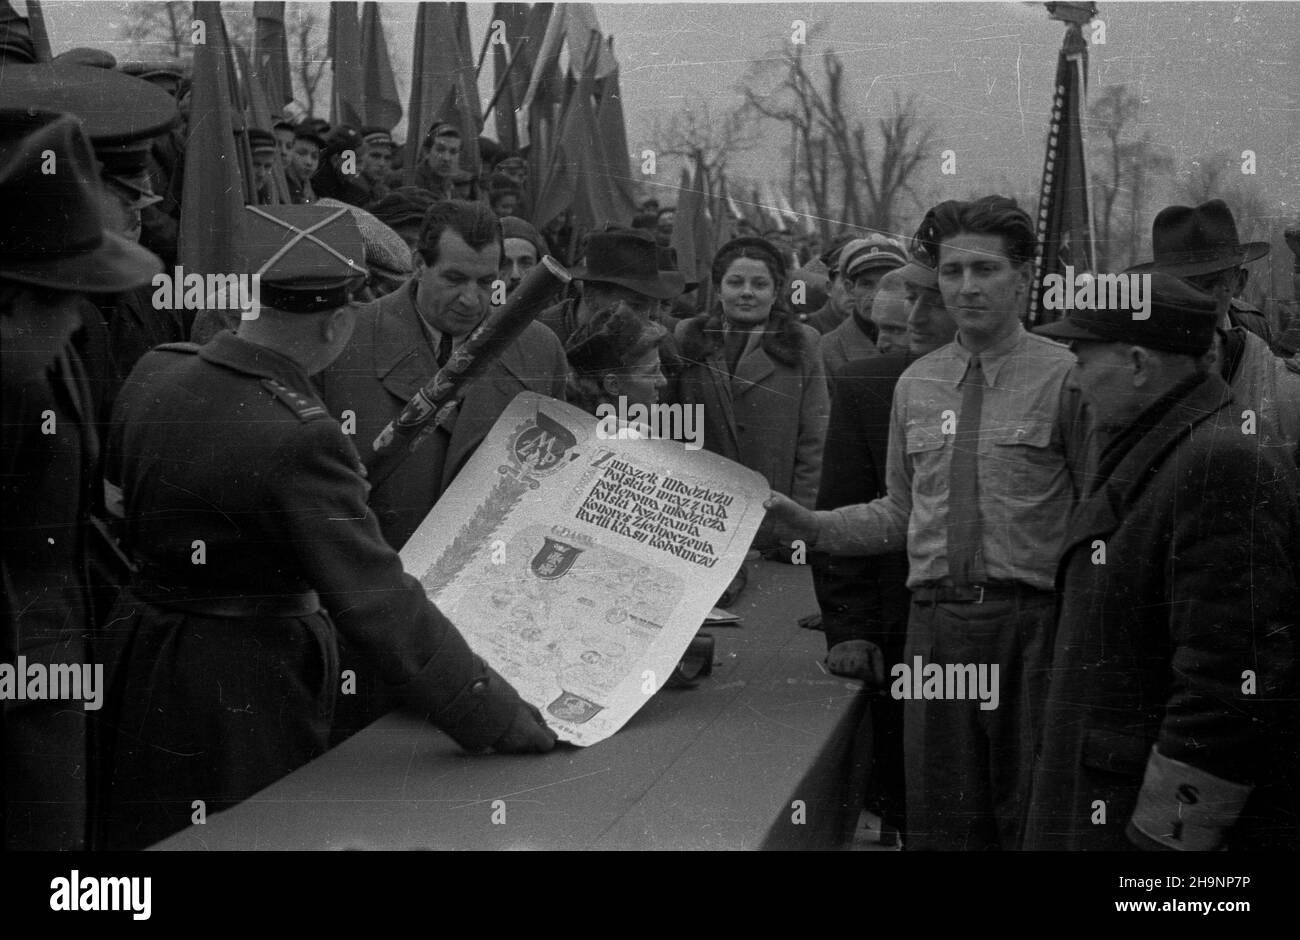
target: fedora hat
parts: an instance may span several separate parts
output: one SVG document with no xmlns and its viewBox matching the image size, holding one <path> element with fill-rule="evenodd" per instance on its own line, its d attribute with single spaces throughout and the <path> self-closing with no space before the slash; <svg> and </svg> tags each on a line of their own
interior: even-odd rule
<svg viewBox="0 0 1300 940">
<path fill-rule="evenodd" d="M 1157 214 L 1152 227 L 1153 260 L 1130 268 L 1131 272 L 1158 271 L 1180 277 L 1191 277 L 1232 268 L 1262 257 L 1270 251 L 1268 242 L 1239 243 L 1237 228 L 1230 209 L 1223 200 L 1213 199 L 1195 207 L 1177 205 L 1167 207 Z"/>
<path fill-rule="evenodd" d="M 160 259 L 145 248 L 104 229 L 94 156 L 76 117 L 22 110 L 0 110 L 0 204 L 7 208 L 0 216 L 0 278 L 61 290 L 113 293 L 147 283 L 164 268 Z M 48 150 L 56 172 L 43 173 Z"/>
<path fill-rule="evenodd" d="M 0 89 L 0 108 L 52 113 L 71 113 L 80 120 L 85 134 L 95 147 L 127 144 L 164 134 L 178 119 L 177 103 L 164 90 L 139 78 L 115 70 L 72 64 L 44 64 L 6 67 Z"/>
<path fill-rule="evenodd" d="M 643 232 L 623 231 L 592 232 L 587 241 L 584 263 L 571 270 L 574 279 L 615 284 L 656 299 L 671 299 L 681 294 L 681 285 L 667 279 L 659 269 L 657 243 Z"/>
</svg>

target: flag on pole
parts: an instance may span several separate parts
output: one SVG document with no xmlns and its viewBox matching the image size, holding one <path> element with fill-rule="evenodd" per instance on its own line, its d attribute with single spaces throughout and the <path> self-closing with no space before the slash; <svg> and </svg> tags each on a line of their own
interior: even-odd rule
<svg viewBox="0 0 1300 940">
<path fill-rule="evenodd" d="M 609 204 L 617 222 L 629 224 L 638 210 L 629 159 L 630 155 L 619 81 L 619 72 L 615 61 L 615 66 L 608 76 L 600 80 L 600 100 L 597 112 L 596 156 L 600 163 L 598 170 L 600 184 L 607 190 Z M 614 60 L 612 36 L 606 41 L 604 50 L 610 59 Z"/>
<path fill-rule="evenodd" d="M 367 1 L 362 6 L 360 44 L 361 106 L 363 125 L 376 126 L 390 130 L 400 122 L 403 113 L 377 3 Z"/>
<path fill-rule="evenodd" d="M 614 221 L 608 201 L 601 198 L 600 188 L 591 186 L 594 175 L 589 167 L 596 150 L 596 123 L 593 100 L 596 71 L 588 66 L 596 61 L 603 44 L 599 33 L 593 32 L 589 38 L 586 57 L 587 67 L 583 67 L 571 92 L 556 134 L 543 184 L 537 194 L 533 224 L 540 230 L 568 209 L 573 209 L 575 227 L 592 228 L 604 222 Z"/>
<path fill-rule="evenodd" d="M 545 34 L 539 46 L 528 88 L 520 106 L 521 116 L 518 133 L 521 148 L 531 144 L 528 116 L 539 97 L 552 100 L 558 96 L 558 89 L 553 87 L 553 74 L 557 72 L 562 48 L 567 44 L 569 51 L 569 73 L 579 78 L 579 70 L 593 70 L 595 79 L 606 79 L 618 68 L 611 49 L 602 48 L 596 58 L 589 62 L 585 52 L 591 31 L 599 32 L 599 26 L 593 5 L 589 3 L 564 3 L 556 5 L 548 20 Z"/>
<path fill-rule="evenodd" d="M 244 203 L 240 168 L 242 161 L 234 132 L 243 127 L 231 97 L 230 50 L 219 3 L 212 0 L 195 0 L 193 20 L 204 24 L 205 43 L 195 43 L 191 97 L 192 114 L 204 117 L 190 123 L 185 155 L 183 193 L 179 233 L 178 262 L 188 272 L 204 274 L 231 274 L 239 271 L 240 222 Z"/>
<path fill-rule="evenodd" d="M 363 121 L 360 59 L 361 55 L 360 36 L 357 14 L 357 3 L 341 1 L 329 3 L 328 52 L 332 63 L 333 77 L 331 100 L 330 123 L 335 126 L 343 124 L 360 127 Z"/>
<path fill-rule="evenodd" d="M 260 84 L 267 103 L 276 116 L 280 116 L 284 107 L 293 100 L 293 94 L 284 17 L 285 2 L 262 2 L 258 1 L 253 6 L 255 29 L 251 64 L 254 77 Z"/>
<path fill-rule="evenodd" d="M 413 168 L 418 166 L 423 141 L 429 129 L 437 122 L 453 123 L 461 133 L 463 142 L 461 165 L 463 170 L 477 174 L 479 161 L 477 140 L 481 127 L 481 104 L 478 94 L 476 70 L 470 43 L 466 4 L 462 3 L 423 2 L 419 5 L 415 31 L 410 102 L 407 112 L 408 121 L 406 166 Z"/>
<path fill-rule="evenodd" d="M 1037 244 L 1028 321 L 1031 326 L 1056 319 L 1060 313 L 1044 310 L 1042 303 L 1044 277 L 1051 274 L 1063 274 L 1067 264 L 1077 272 L 1094 272 L 1096 266 L 1090 194 L 1081 119 L 1086 97 L 1087 45 L 1081 32 L 1085 17 L 1070 16 L 1064 42 L 1059 55 L 1037 218 Z"/>
<path fill-rule="evenodd" d="M 272 131 L 276 117 L 267 101 L 263 87 L 254 75 L 248 54 L 237 42 L 231 42 L 237 60 L 242 83 L 245 127 Z M 271 175 L 271 204 L 286 204 L 291 202 L 283 163 L 277 146 L 273 158 L 273 167 Z M 251 141 L 249 141 L 250 153 L 249 173 L 243 180 L 245 193 L 255 194 L 257 189 L 251 161 Z M 250 195 L 250 201 L 256 201 L 256 195 Z"/>
<path fill-rule="evenodd" d="M 530 26 L 549 17 L 550 4 L 539 4 L 531 10 L 526 3 L 507 2 L 493 4 L 492 20 L 504 24 L 506 43 L 493 43 L 493 73 L 496 92 L 488 106 L 494 113 L 498 141 L 506 151 L 517 151 L 518 147 L 515 110 L 525 94 L 535 45 L 544 33 L 544 26 L 535 38 L 529 34 Z"/>
<path fill-rule="evenodd" d="M 711 241 L 711 225 L 706 210 L 707 173 L 698 155 L 694 166 L 683 167 L 676 207 L 671 245 L 677 252 L 679 268 L 688 280 L 696 281 L 704 287 L 710 283 L 710 266 L 714 247 Z"/>
<path fill-rule="evenodd" d="M 51 46 L 43 10 L 39 0 L 27 0 L 27 17 L 29 32 L 35 52 L 37 63 L 47 63 L 52 61 L 53 57 Z"/>
</svg>

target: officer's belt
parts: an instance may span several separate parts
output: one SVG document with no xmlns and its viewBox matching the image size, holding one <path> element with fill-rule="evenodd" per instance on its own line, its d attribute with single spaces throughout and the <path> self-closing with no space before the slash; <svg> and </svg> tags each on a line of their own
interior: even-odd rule
<svg viewBox="0 0 1300 940">
<path fill-rule="evenodd" d="M 941 582 L 931 582 L 912 589 L 913 602 L 926 605 L 946 603 L 971 603 L 980 604 L 991 601 L 1046 598 L 1051 596 L 1053 592 L 1012 581 L 989 581 L 981 583 L 962 586 Z"/>
<path fill-rule="evenodd" d="M 308 616 L 321 610 L 319 594 L 313 590 L 296 594 L 241 595 L 206 596 L 191 589 L 165 587 L 154 582 L 136 580 L 130 586 L 131 593 L 141 600 L 160 607 L 208 617 L 232 619 L 285 618 Z"/>
</svg>

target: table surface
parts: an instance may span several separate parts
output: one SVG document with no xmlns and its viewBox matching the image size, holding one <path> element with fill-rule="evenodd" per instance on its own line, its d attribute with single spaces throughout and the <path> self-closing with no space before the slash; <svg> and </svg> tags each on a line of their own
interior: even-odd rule
<svg viewBox="0 0 1300 940">
<path fill-rule="evenodd" d="M 713 674 L 693 689 L 662 689 L 614 736 L 588 749 L 562 745 L 547 755 L 469 755 L 431 726 L 399 712 L 380 719 L 339 746 L 242 803 L 153 846 L 161 850 L 474 849 L 687 849 L 836 848 L 857 816 L 850 779 L 854 744 L 866 702 L 860 683 L 828 674 L 823 633 L 798 628 L 797 618 L 817 610 L 808 567 L 752 562 L 748 586 L 732 610 L 743 618 L 740 624 L 708 627 L 717 642 Z"/>
</svg>

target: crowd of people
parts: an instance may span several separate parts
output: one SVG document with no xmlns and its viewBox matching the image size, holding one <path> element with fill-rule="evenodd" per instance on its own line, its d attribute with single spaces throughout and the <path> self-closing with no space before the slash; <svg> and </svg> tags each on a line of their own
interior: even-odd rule
<svg viewBox="0 0 1300 940">
<path fill-rule="evenodd" d="M 79 710 L 51 697 L 4 698 L 6 848 L 143 848 L 190 824 L 197 799 L 209 813 L 240 802 L 398 705 L 416 710 L 470 751 L 547 752 L 556 742 L 540 713 L 472 650 L 402 567 L 397 555 L 513 398 L 527 389 L 594 411 L 607 403 L 700 407 L 705 448 L 761 473 L 773 490 L 754 547 L 770 560 L 811 566 L 830 671 L 867 684 L 875 744 L 870 805 L 911 849 L 1295 848 L 1300 842 L 1297 624 L 1300 578 L 1300 365 L 1291 333 L 1241 302 L 1248 264 L 1268 247 L 1241 243 L 1225 203 L 1166 207 L 1153 220 L 1154 259 L 1128 273 L 1150 277 L 1146 317 L 1132 303 L 1081 311 L 1026 329 L 1035 239 L 1030 215 L 1004 196 L 940 203 L 924 214 L 911 237 L 852 229 L 826 243 L 740 227 L 714 251 L 705 292 L 671 250 L 674 211 L 655 204 L 589 233 L 530 226 L 526 160 L 480 140 L 482 173 L 460 169 L 461 133 L 444 123 L 426 129 L 415 166 L 401 167 L 390 130 L 283 121 L 247 131 L 257 184 L 244 212 L 244 271 L 261 277 L 259 314 L 154 304 L 151 279 L 176 261 L 188 95 L 184 73 L 165 68 L 127 70 L 86 56 L 54 65 L 6 64 L 0 109 L 0 326 L 3 330 L 4 661 L 52 669 L 102 663 L 104 707 Z M 365 477 L 375 438 L 547 253 L 568 265 L 574 281 L 470 384 L 426 445 L 375 486 Z M 1001 692 L 995 708 L 950 686 L 968 668 L 991 667 Z M 270 197 L 282 170 L 290 200 Z"/>
</svg>

